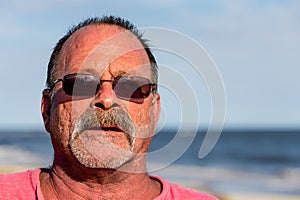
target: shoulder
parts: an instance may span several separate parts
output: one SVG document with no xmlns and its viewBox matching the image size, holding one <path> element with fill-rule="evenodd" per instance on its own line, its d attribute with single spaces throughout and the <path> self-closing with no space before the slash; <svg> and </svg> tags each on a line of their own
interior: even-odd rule
<svg viewBox="0 0 300 200">
<path fill-rule="evenodd" d="M 179 185 L 170 183 L 170 191 L 173 196 L 179 199 L 187 199 L 208 200 L 217 200 L 217 198 L 213 196 L 212 195 L 197 191 L 193 189 L 183 187 Z"/>
<path fill-rule="evenodd" d="M 34 197 L 39 183 L 39 179 L 40 169 L 35 169 L 37 170 L 28 170 L 24 172 L 20 172 L 12 174 L 1 174 L 0 177 L 0 199 L 24 199 Z"/>
<path fill-rule="evenodd" d="M 162 191 L 161 195 L 154 200 L 172 199 L 177 200 L 175 199 L 185 200 L 183 199 L 194 200 L 218 200 L 217 198 L 209 194 L 208 194 L 194 190 L 195 189 L 186 188 L 182 186 L 172 183 L 169 182 L 165 180 L 160 177 L 154 176 L 150 177 L 156 179 L 161 182 L 163 188 Z"/>
</svg>

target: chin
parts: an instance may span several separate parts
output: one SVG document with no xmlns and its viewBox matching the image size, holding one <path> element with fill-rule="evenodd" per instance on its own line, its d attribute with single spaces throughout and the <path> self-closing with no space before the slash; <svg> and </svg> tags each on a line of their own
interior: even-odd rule
<svg viewBox="0 0 300 200">
<path fill-rule="evenodd" d="M 130 148 L 128 149 L 127 150 L 119 147 L 114 144 L 107 144 L 107 143 L 95 145 L 93 144 L 87 145 L 83 145 L 80 141 L 76 140 L 70 143 L 72 153 L 80 163 L 86 167 L 91 168 L 117 169 L 121 167 L 125 164 L 129 162 L 135 157 L 135 153 L 132 152 Z"/>
</svg>

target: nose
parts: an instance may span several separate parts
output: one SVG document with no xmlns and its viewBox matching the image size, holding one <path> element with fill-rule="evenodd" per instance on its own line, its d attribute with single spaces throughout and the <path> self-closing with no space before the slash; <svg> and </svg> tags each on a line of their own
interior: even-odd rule
<svg viewBox="0 0 300 200">
<path fill-rule="evenodd" d="M 116 97 L 113 90 L 112 85 L 110 82 L 104 82 L 100 83 L 102 84 L 100 89 L 96 95 L 94 100 L 92 104 L 94 105 L 91 105 L 95 108 L 100 108 L 104 110 L 108 110 L 113 107 L 117 107 L 118 105 L 115 103 Z"/>
</svg>

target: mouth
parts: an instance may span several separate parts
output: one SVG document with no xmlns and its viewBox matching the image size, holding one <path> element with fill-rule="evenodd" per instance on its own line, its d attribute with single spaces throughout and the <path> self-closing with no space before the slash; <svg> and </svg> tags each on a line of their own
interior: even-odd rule
<svg viewBox="0 0 300 200">
<path fill-rule="evenodd" d="M 114 138 L 114 137 L 118 137 L 121 135 L 125 135 L 127 139 L 128 140 L 130 145 L 132 145 L 134 140 L 127 132 L 123 131 L 123 129 L 119 126 L 115 124 L 111 125 L 94 126 L 84 129 L 81 133 L 74 135 L 76 136 L 72 139 L 77 139 L 82 132 L 85 131 L 92 131 L 90 132 L 96 135 L 99 134 Z"/>
<path fill-rule="evenodd" d="M 103 131 L 118 132 L 123 132 L 123 130 L 117 125 L 114 125 L 110 126 L 105 126 L 95 127 L 91 127 L 85 130 L 94 130 Z"/>
</svg>

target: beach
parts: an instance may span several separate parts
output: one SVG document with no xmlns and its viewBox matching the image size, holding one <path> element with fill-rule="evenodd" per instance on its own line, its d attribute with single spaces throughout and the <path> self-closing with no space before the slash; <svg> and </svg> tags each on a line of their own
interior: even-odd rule
<svg viewBox="0 0 300 200">
<path fill-rule="evenodd" d="M 281 195 L 267 194 L 261 194 L 257 193 L 259 194 L 226 194 L 221 197 L 220 200 L 299 200 L 300 198 L 300 196 L 290 195 L 285 195 L 279 194 Z"/>
</svg>

